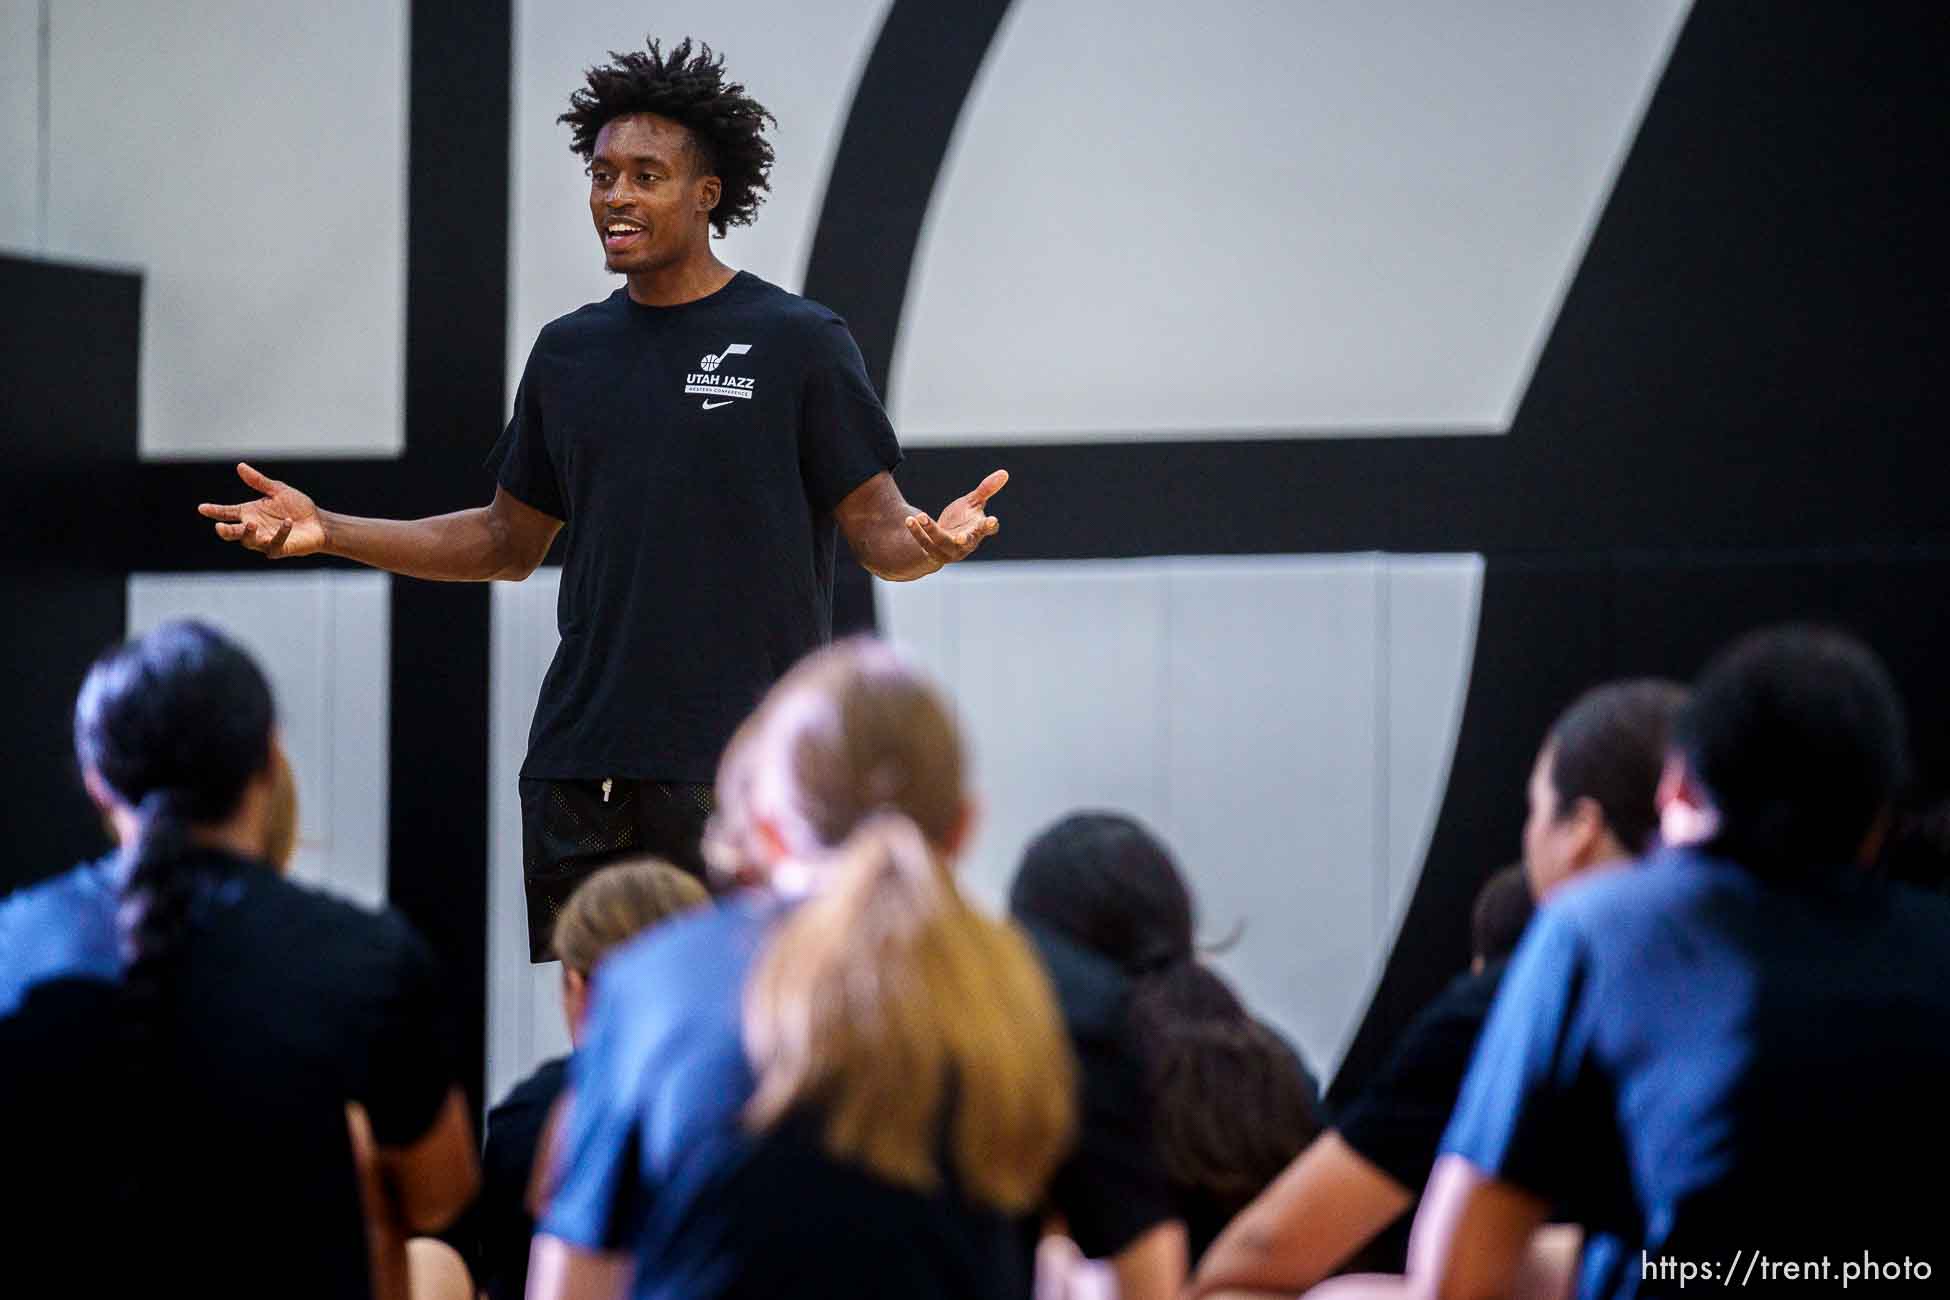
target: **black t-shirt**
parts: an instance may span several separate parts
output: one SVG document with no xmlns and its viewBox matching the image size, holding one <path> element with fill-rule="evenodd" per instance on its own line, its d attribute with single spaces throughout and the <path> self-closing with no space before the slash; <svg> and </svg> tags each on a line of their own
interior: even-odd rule
<svg viewBox="0 0 1950 1300">
<path fill-rule="evenodd" d="M 510 424 L 488 459 L 502 487 L 522 502 L 568 523 L 557 617 L 562 641 L 543 685 L 521 775 L 538 778 L 628 778 L 708 783 L 731 732 L 790 664 L 831 637 L 837 503 L 865 481 L 899 463 L 900 447 L 843 320 L 820 306 L 742 271 L 715 294 L 673 307 L 643 307 L 622 290 L 543 327 L 527 363 Z"/>
<path fill-rule="evenodd" d="M 482 1186 L 476 1209 L 480 1237 L 476 1281 L 492 1300 L 516 1300 L 526 1294 L 527 1269 L 535 1223 L 526 1204 L 537 1152 L 550 1112 L 566 1087 L 569 1057 L 550 1059 L 512 1089 L 507 1097 L 488 1112 L 485 1133 Z"/>
<path fill-rule="evenodd" d="M 1298 1076 L 1307 1106 L 1306 1125 L 1288 1129 L 1282 1135 L 1289 1144 L 1280 1154 L 1279 1162 L 1257 1170 L 1235 1169 L 1238 1175 L 1253 1174 L 1259 1185 L 1223 1193 L 1209 1186 L 1189 1184 L 1174 1178 L 1170 1180 L 1170 1198 L 1186 1228 L 1189 1261 L 1194 1270 L 1213 1243 L 1234 1218 L 1247 1207 L 1319 1132 L 1321 1114 L 1317 1081 L 1298 1050 L 1278 1028 L 1265 1021 L 1257 1021 L 1270 1047 L 1286 1059 L 1280 1064 Z M 1269 1140 L 1264 1151 L 1269 1155 L 1275 1150 Z"/>
<path fill-rule="evenodd" d="M 1507 966 L 1499 960 L 1478 973 L 1459 975 L 1409 1023 L 1378 1073 L 1339 1119 L 1338 1130 L 1348 1145 L 1418 1199 L 1426 1185 L 1475 1048 Z M 1361 1270 L 1402 1272 L 1414 1209 L 1413 1205 L 1356 1257 Z"/>
<path fill-rule="evenodd" d="M 1115 964 L 1069 941 L 1044 926 L 1023 922 L 1056 991 L 1079 1070 L 1080 1090 L 1076 1145 L 1055 1174 L 1049 1193 L 1050 1207 L 1066 1221 L 1070 1237 L 1091 1258 L 1106 1258 L 1122 1251 L 1148 1230 L 1178 1217 L 1157 1144 L 1152 1102 L 1130 1026 L 1130 982 Z"/>
<path fill-rule="evenodd" d="M 343 1106 L 361 1102 L 381 1145 L 404 1146 L 427 1134 L 452 1083 L 449 1034 L 430 952 L 398 914 L 369 912 L 284 880 L 262 865 L 211 854 L 198 859 L 210 882 L 198 898 L 180 961 L 145 1048 L 131 1042 L 118 989 L 113 859 L 77 868 L 0 902 L 0 1110 L 17 1121 L 8 1169 L 15 1187 L 34 1190 L 8 1225 L 44 1257 L 64 1244 L 83 1249 L 76 1266 L 92 1285 L 189 1286 L 198 1294 L 365 1296 L 371 1271 Z"/>
</svg>

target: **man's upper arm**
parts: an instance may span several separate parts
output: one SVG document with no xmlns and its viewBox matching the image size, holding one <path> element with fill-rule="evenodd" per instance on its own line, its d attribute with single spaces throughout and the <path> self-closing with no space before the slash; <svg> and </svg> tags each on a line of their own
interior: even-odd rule
<svg viewBox="0 0 1950 1300">
<path fill-rule="evenodd" d="M 518 388 L 511 420 L 485 460 L 487 467 L 495 473 L 497 484 L 522 504 L 562 522 L 570 517 L 563 484 L 548 443 L 542 397 L 543 337 L 538 337 Z"/>
<path fill-rule="evenodd" d="M 800 432 L 800 465 L 807 496 L 816 513 L 837 513 L 841 503 L 875 478 L 898 466 L 902 454 L 896 435 L 867 373 L 859 351 L 843 322 L 836 317 L 817 325 L 807 342 L 807 365 Z M 898 491 L 890 509 L 898 509 Z"/>
<path fill-rule="evenodd" d="M 489 508 L 489 518 L 505 561 L 502 576 L 525 577 L 541 564 L 564 521 L 524 502 L 498 483 Z"/>
</svg>

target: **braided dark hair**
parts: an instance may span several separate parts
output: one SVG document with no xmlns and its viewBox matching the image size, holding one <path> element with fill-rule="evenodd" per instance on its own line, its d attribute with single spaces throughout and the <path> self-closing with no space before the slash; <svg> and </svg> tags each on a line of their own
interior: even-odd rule
<svg viewBox="0 0 1950 1300">
<path fill-rule="evenodd" d="M 589 161 L 601 128 L 619 116 L 646 112 L 672 120 L 688 130 L 700 174 L 718 176 L 722 193 L 709 221 L 720 238 L 731 225 L 750 225 L 768 190 L 774 149 L 764 136 L 766 123 L 777 124 L 770 111 L 746 94 L 744 85 L 724 80 L 723 59 L 706 44 L 693 45 L 687 37 L 665 54 L 657 40 L 648 40 L 646 51 L 610 52 L 610 63 L 586 70 L 586 87 L 571 94 L 571 109 L 557 119 L 571 127 L 573 151 Z"/>
<path fill-rule="evenodd" d="M 196 622 L 172 622 L 103 656 L 91 667 L 77 700 L 73 725 L 78 760 L 137 814 L 139 833 L 124 849 L 121 921 L 126 968 L 124 991 L 131 1008 L 130 1026 L 138 1040 L 153 1041 L 158 1011 L 203 883 L 186 864 L 190 828 L 199 823 L 220 822 L 234 813 L 249 781 L 269 765 L 274 714 L 269 685 L 247 653 L 209 627 Z"/>
</svg>

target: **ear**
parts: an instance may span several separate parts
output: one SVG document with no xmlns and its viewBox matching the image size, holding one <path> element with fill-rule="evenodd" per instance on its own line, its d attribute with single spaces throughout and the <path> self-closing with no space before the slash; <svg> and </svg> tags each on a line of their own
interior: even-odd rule
<svg viewBox="0 0 1950 1300">
<path fill-rule="evenodd" d="M 1655 810 L 1662 814 L 1668 805 L 1685 797 L 1688 780 L 1688 774 L 1683 757 L 1676 752 L 1669 752 L 1664 759 L 1654 798 Z"/>
<path fill-rule="evenodd" d="M 697 211 L 707 213 L 713 211 L 721 200 L 722 192 L 721 179 L 713 175 L 702 178 L 698 186 Z"/>
<path fill-rule="evenodd" d="M 1668 754 L 1655 795 L 1655 804 L 1660 816 L 1660 837 L 1667 845 L 1680 846 L 1700 843 L 1710 838 L 1717 828 L 1717 815 L 1703 788 L 1692 773 L 1683 755 L 1675 751 Z"/>
<path fill-rule="evenodd" d="M 89 798 L 100 814 L 111 817 L 120 803 L 98 771 L 92 767 L 86 767 L 82 773 L 84 787 Z"/>
<path fill-rule="evenodd" d="M 763 860 L 759 865 L 767 869 L 791 857 L 791 849 L 777 821 L 768 817 L 760 817 L 755 820 L 754 829 L 755 846 Z"/>
<path fill-rule="evenodd" d="M 1569 859 L 1575 869 L 1581 869 L 1602 860 L 1615 856 L 1616 840 L 1611 835 L 1601 807 L 1596 800 L 1588 796 L 1582 796 L 1575 801 L 1568 818 L 1563 819 L 1568 824 L 1572 837 Z"/>
<path fill-rule="evenodd" d="M 1878 812 L 1856 853 L 1856 865 L 1866 868 L 1875 865 L 1880 858 L 1886 841 L 1894 822 L 1894 811 L 1886 803 Z"/>
<path fill-rule="evenodd" d="M 583 1021 L 586 1017 L 588 1006 L 588 982 L 584 973 L 568 968 L 565 963 L 562 974 L 562 998 L 564 1017 L 572 1040 L 579 1039 Z"/>
<path fill-rule="evenodd" d="M 979 803 L 972 798 L 966 798 L 962 802 L 954 822 L 943 843 L 937 846 L 944 858 L 951 862 L 959 858 L 965 850 L 972 837 L 979 820 Z"/>
<path fill-rule="evenodd" d="M 295 777 L 279 735 L 274 732 L 271 740 L 269 761 L 265 770 L 257 779 L 266 782 L 263 859 L 281 871 L 288 869 L 298 843 L 299 815 Z"/>
</svg>

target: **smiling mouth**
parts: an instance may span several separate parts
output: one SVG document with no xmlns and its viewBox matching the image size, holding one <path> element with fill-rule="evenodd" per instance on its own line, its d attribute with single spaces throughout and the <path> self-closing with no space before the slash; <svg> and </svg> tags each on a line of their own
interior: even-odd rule
<svg viewBox="0 0 1950 1300">
<path fill-rule="evenodd" d="M 603 240 L 606 250 L 615 251 L 627 249 L 646 235 L 645 228 L 624 223 L 611 223 L 603 228 Z"/>
</svg>

